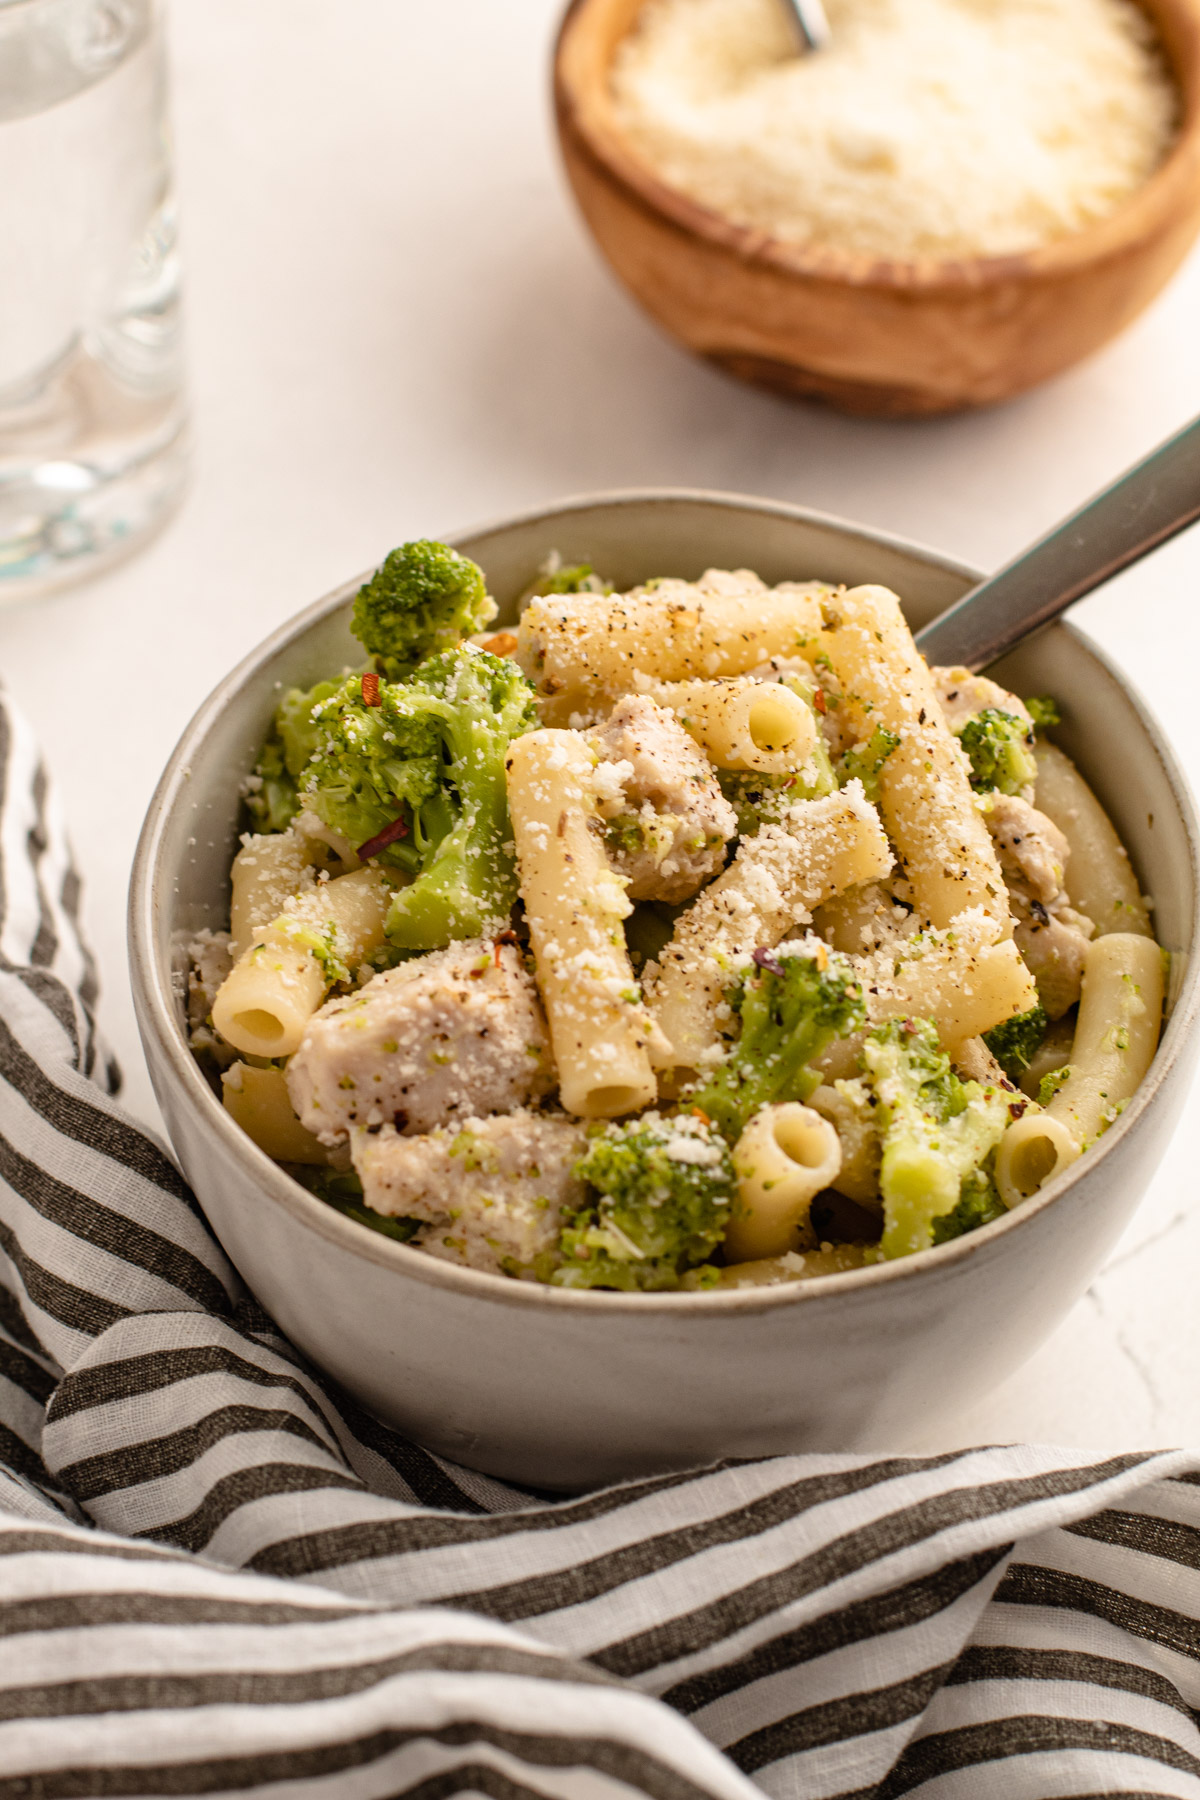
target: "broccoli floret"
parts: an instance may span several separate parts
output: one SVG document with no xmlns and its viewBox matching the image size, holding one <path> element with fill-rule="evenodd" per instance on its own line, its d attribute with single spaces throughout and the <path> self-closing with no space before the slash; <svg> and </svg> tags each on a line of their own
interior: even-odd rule
<svg viewBox="0 0 1200 1800">
<path fill-rule="evenodd" d="M 1004 1132 L 1010 1118 L 1006 1091 L 961 1081 L 951 1070 L 949 1058 L 942 1052 L 935 1026 L 927 1020 L 892 1020 L 869 1034 L 862 1051 L 862 1067 L 876 1099 L 882 1138 L 880 1185 L 884 1203 L 883 1256 L 891 1260 L 932 1246 L 936 1221 L 955 1212 Z"/>
<path fill-rule="evenodd" d="M 280 710 L 282 741 L 296 744 L 301 802 L 366 858 L 407 871 L 415 880 L 394 894 L 385 930 L 394 950 L 411 952 L 439 948 L 454 939 L 479 936 L 506 923 L 517 895 L 503 760 L 509 741 L 538 724 L 532 689 L 514 663 L 467 646 L 428 659 L 407 679 L 394 683 L 370 673 L 287 698 Z"/>
<path fill-rule="evenodd" d="M 354 605 L 351 628 L 383 674 L 393 679 L 405 674 L 429 656 L 452 649 L 466 637 L 481 630 L 496 617 L 497 608 L 487 594 L 483 573 L 475 564 L 441 543 L 420 539 L 393 550 L 373 577 L 361 588 Z"/>
<path fill-rule="evenodd" d="M 1033 722 L 1035 733 L 1040 734 L 1062 723 L 1061 711 L 1055 699 L 1051 696 L 1036 696 L 1025 701 L 1026 708 Z"/>
<path fill-rule="evenodd" d="M 591 564 L 583 563 L 578 565 L 561 567 L 547 573 L 539 580 L 536 591 L 541 595 L 551 595 L 590 592 L 605 594 L 612 594 L 612 586 L 597 576 Z"/>
<path fill-rule="evenodd" d="M 340 1172 L 320 1167 L 297 1168 L 293 1170 L 296 1179 L 318 1198 L 351 1219 L 381 1234 L 403 1243 L 411 1242 L 421 1228 L 422 1222 L 412 1218 L 383 1215 L 364 1206 L 362 1183 L 353 1171 Z"/>
<path fill-rule="evenodd" d="M 877 726 L 868 740 L 854 746 L 840 758 L 837 768 L 838 785 L 844 786 L 854 779 L 859 779 L 862 783 L 866 797 L 872 804 L 877 803 L 879 796 L 879 773 L 887 759 L 899 745 L 900 737 L 883 726 Z"/>
<path fill-rule="evenodd" d="M 780 822 L 790 807 L 800 800 L 811 797 L 796 776 L 774 776 L 752 772 L 717 770 L 718 782 L 725 797 L 735 810 L 739 838 L 753 836 L 764 824 Z"/>
<path fill-rule="evenodd" d="M 442 750 L 443 707 L 411 686 L 355 675 L 338 684 L 323 684 L 324 695 L 308 706 L 321 689 L 302 697 L 287 696 L 280 711 L 284 742 L 295 746 L 295 756 L 308 752 L 297 773 L 303 804 L 358 851 L 400 820 L 403 838 L 377 851 L 381 862 L 410 869 L 415 866 L 414 815 L 441 792 L 444 769 Z"/>
<path fill-rule="evenodd" d="M 505 754 L 511 740 L 538 726 L 533 689 L 514 663 L 468 647 L 426 660 L 401 690 L 414 703 L 427 704 L 438 722 L 445 762 L 441 787 L 413 815 L 413 845 L 421 861 L 415 881 L 394 894 L 385 928 L 390 941 L 401 949 L 419 951 L 440 947 L 455 939 L 484 935 L 506 924 L 518 894 L 507 797 Z"/>
<path fill-rule="evenodd" d="M 297 786 L 318 746 L 319 735 L 313 716 L 318 704 L 338 691 L 340 682 L 327 681 L 310 690 L 290 689 L 277 708 L 269 735 L 261 753 L 246 793 L 246 807 L 257 831 L 276 832 L 285 830 L 302 806 Z"/>
<path fill-rule="evenodd" d="M 1044 1109 L 1049 1106 L 1072 1072 L 1071 1066 L 1068 1064 L 1053 1070 L 1043 1077 L 1039 1085 L 1038 1104 Z"/>
<path fill-rule="evenodd" d="M 650 1112 L 635 1121 L 607 1127 L 593 1139 L 574 1172 L 594 1190 L 594 1196 L 567 1221 L 561 1235 L 561 1262 L 551 1277 L 556 1285 L 579 1288 L 602 1287 L 629 1290 L 677 1289 L 683 1274 L 708 1261 L 721 1242 L 729 1217 L 736 1182 L 729 1149 L 720 1134 L 695 1115 L 686 1113 L 667 1118 Z"/>
<path fill-rule="evenodd" d="M 729 1142 L 735 1143 L 749 1119 L 765 1105 L 797 1099 L 806 1100 L 820 1083 L 820 1077 L 808 1065 L 833 1039 L 861 1029 L 866 1017 L 862 987 L 848 958 L 816 944 L 783 946 L 775 951 L 755 951 L 752 966 L 725 996 L 740 1020 L 740 1034 L 722 1063 L 687 1095 L 689 1102 L 710 1117 Z"/>
<path fill-rule="evenodd" d="M 274 732 L 282 746 L 286 768 L 293 780 L 299 784 L 310 761 L 318 749 L 322 735 L 315 718 L 317 707 L 338 693 L 343 685 L 344 677 L 319 683 L 309 690 L 293 689 L 287 691 L 277 709 L 274 722 Z"/>
<path fill-rule="evenodd" d="M 1017 1082 L 1030 1065 L 1047 1032 L 1049 1021 L 1043 1007 L 1037 1006 L 1008 1020 L 984 1034 L 984 1042 L 1011 1081 Z"/>
<path fill-rule="evenodd" d="M 937 1245 L 954 1240 L 1004 1216 L 1007 1210 L 993 1184 L 981 1170 L 964 1182 L 963 1195 L 954 1211 L 935 1220 L 933 1226 L 933 1243 Z"/>
<path fill-rule="evenodd" d="M 799 774 L 774 776 L 755 772 L 716 770 L 718 782 L 725 797 L 734 808 L 739 837 L 754 836 L 763 825 L 782 821 L 790 808 L 798 802 L 825 797 L 837 787 L 824 745 L 818 744 L 811 760 L 817 771 L 814 779 L 806 779 Z"/>
<path fill-rule="evenodd" d="M 609 595 L 614 591 L 612 584 L 596 573 L 591 565 L 586 563 L 564 566 L 560 553 L 553 551 L 540 565 L 536 574 L 517 600 L 516 608 L 519 615 L 533 598 L 559 594 L 586 593 Z"/>
<path fill-rule="evenodd" d="M 1033 751 L 1033 736 L 1025 721 L 1013 714 L 998 708 L 987 708 L 968 720 L 957 736 L 970 761 L 972 786 L 979 791 L 998 791 L 1011 796 L 1037 781 L 1037 766 Z"/>
<path fill-rule="evenodd" d="M 295 781 L 288 770 L 283 743 L 278 733 L 273 733 L 264 746 L 245 795 L 246 806 L 255 830 L 261 833 L 277 833 L 286 830 L 300 808 Z"/>
</svg>

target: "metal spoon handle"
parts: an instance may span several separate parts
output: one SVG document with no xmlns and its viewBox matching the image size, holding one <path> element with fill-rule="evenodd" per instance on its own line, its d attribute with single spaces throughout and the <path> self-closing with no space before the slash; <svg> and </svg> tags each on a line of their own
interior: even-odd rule
<svg viewBox="0 0 1200 1800">
<path fill-rule="evenodd" d="M 831 36 L 830 29 L 822 0 L 783 0 L 786 9 L 791 16 L 797 35 L 805 51 L 815 51 L 824 48 Z"/>
<path fill-rule="evenodd" d="M 1200 421 L 1196 419 L 1010 563 L 988 578 L 916 635 L 917 644 L 929 663 L 983 669 L 1059 616 L 1076 601 L 1200 518 Z"/>
</svg>

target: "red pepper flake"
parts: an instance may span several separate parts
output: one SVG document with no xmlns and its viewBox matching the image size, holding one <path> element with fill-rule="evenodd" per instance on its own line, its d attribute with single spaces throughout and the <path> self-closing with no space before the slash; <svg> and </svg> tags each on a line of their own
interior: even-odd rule
<svg viewBox="0 0 1200 1800">
<path fill-rule="evenodd" d="M 817 712 L 823 716 L 827 715 L 827 707 L 825 695 L 823 689 L 819 686 L 814 689 L 814 704 Z"/>
<path fill-rule="evenodd" d="M 409 828 L 403 817 L 398 817 L 381 831 L 358 848 L 357 854 L 361 862 L 369 861 L 376 856 L 384 849 L 407 836 Z"/>
<path fill-rule="evenodd" d="M 783 976 L 785 972 L 783 966 L 770 950 L 761 947 L 755 949 L 752 954 L 752 959 L 759 969 L 767 971 L 779 977 Z"/>
<path fill-rule="evenodd" d="M 506 929 L 495 936 L 493 944 L 493 956 L 495 969 L 499 969 L 501 965 L 501 955 L 502 947 L 509 945 L 516 945 L 519 941 L 515 932 L 511 929 Z"/>
<path fill-rule="evenodd" d="M 378 674 L 373 672 L 367 672 L 361 677 L 362 696 L 364 703 L 369 707 L 375 707 L 381 705 L 380 694 L 380 678 Z"/>
<path fill-rule="evenodd" d="M 710 1117 L 703 1109 L 698 1106 L 692 1106 L 690 1109 L 691 1115 L 707 1127 L 711 1127 L 712 1121 Z"/>
</svg>

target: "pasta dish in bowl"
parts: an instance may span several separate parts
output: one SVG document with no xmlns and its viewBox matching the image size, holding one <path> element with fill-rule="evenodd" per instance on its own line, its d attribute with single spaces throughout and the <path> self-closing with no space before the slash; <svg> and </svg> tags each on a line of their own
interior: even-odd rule
<svg viewBox="0 0 1200 1800">
<path fill-rule="evenodd" d="M 240 727 L 240 817 L 228 915 L 175 911 L 174 944 L 189 946 L 188 1035 L 210 1082 L 198 1146 L 194 1100 L 166 1107 L 182 1157 L 223 1240 L 287 1329 L 380 1412 L 479 1466 L 530 1476 L 530 1421 L 480 1427 L 486 1408 L 453 1393 L 483 1448 L 463 1447 L 411 1392 L 328 1348 L 347 1323 L 344 1290 L 317 1324 L 314 1269 L 282 1304 L 246 1216 L 233 1220 L 211 1192 L 217 1093 L 223 1167 L 240 1160 L 245 1188 L 270 1156 L 298 1233 L 284 1260 L 322 1240 L 357 1269 L 401 1277 L 407 1317 L 387 1317 L 386 1352 L 430 1378 L 419 1313 L 496 1326 L 556 1389 L 534 1478 L 561 1486 L 729 1447 L 729 1404 L 689 1405 L 652 1447 L 597 1446 L 587 1420 L 618 1417 L 623 1349 L 671 1330 L 769 1336 L 841 1332 L 868 1358 L 898 1420 L 913 1405 L 931 1345 L 885 1380 L 884 1314 L 921 1305 L 902 1277 L 961 1288 L 963 1332 L 983 1273 L 986 1318 L 1025 1265 L 1024 1338 L 1065 1307 L 1105 1238 L 1094 1222 L 1057 1269 L 1044 1267 L 1071 1195 L 1116 1161 L 1170 1047 L 1154 1062 L 1171 966 L 1151 928 L 1157 871 L 1133 856 L 1069 752 L 1079 728 L 1075 633 L 1059 628 L 1043 694 L 1004 667 L 995 680 L 925 667 L 884 566 L 914 552 L 843 553 L 844 584 L 829 552 L 773 543 L 789 509 L 759 507 L 764 573 L 749 573 L 756 507 L 681 498 L 737 556 L 666 561 L 672 506 L 644 502 L 660 541 L 611 547 L 622 505 L 591 509 L 597 569 L 546 562 L 547 534 L 519 584 L 477 545 L 407 544 L 259 664 L 253 739 Z M 810 1436 L 811 1404 L 774 1404 L 733 1432 L 735 1444 L 786 1448 Z M 536 1350 L 592 1338 L 579 1426 L 561 1424 L 571 1393 Z M 874 1408 L 827 1403 L 839 1442 L 858 1441 Z M 966 1358 L 977 1379 L 1018 1359 L 1020 1347 L 988 1341 Z M 1190 904 L 1169 873 L 1167 949 Z M 937 1337 L 946 1320 L 910 1318 L 900 1336 Z M 863 1310 L 880 1312 L 873 1351 L 858 1342 Z M 1171 1033 L 1179 1026 L 1184 964 L 1176 958 Z"/>
<path fill-rule="evenodd" d="M 232 866 L 233 930 L 194 946 L 192 988 L 196 1048 L 220 1065 L 227 1109 L 276 1160 L 336 1172 L 312 1185 L 366 1224 L 395 1231 L 431 1254 L 499 1275 L 633 1291 L 795 1279 L 921 1251 L 1003 1215 L 1088 1150 L 1119 1115 L 1151 1064 L 1163 1012 L 1164 966 L 1139 885 L 1114 828 L 1068 756 L 1034 732 L 1058 713 L 960 669 L 927 669 L 888 589 L 763 582 L 751 572 L 714 571 L 614 594 L 586 566 L 537 579 L 515 633 L 467 636 L 493 614 L 481 570 L 446 546 L 420 541 L 395 551 L 357 597 L 352 624 L 370 664 L 284 696 L 247 794 L 253 824 Z M 812 1207 L 824 1192 L 852 1201 L 817 1231 Z"/>
</svg>

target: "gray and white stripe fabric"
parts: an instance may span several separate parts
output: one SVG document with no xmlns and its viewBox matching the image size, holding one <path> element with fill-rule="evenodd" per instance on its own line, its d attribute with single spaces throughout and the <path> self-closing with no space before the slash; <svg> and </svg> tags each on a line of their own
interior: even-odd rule
<svg viewBox="0 0 1200 1800">
<path fill-rule="evenodd" d="M 109 1096 L 114 1076 L 93 1031 L 94 974 L 76 925 L 78 888 L 35 750 L 21 724 L 0 715 L 0 1800 L 262 1795 L 273 1800 L 441 1800 L 463 1792 L 507 1800 L 651 1795 L 656 1800 L 928 1796 L 928 1800 L 1075 1800 L 1098 1795 L 1200 1797 L 1200 1453 L 1138 1454 L 1106 1459 L 1042 1448 L 988 1448 L 924 1459 L 808 1456 L 706 1468 L 555 1503 L 454 1468 L 370 1419 L 304 1362 L 242 1288 L 167 1155 Z"/>
</svg>

